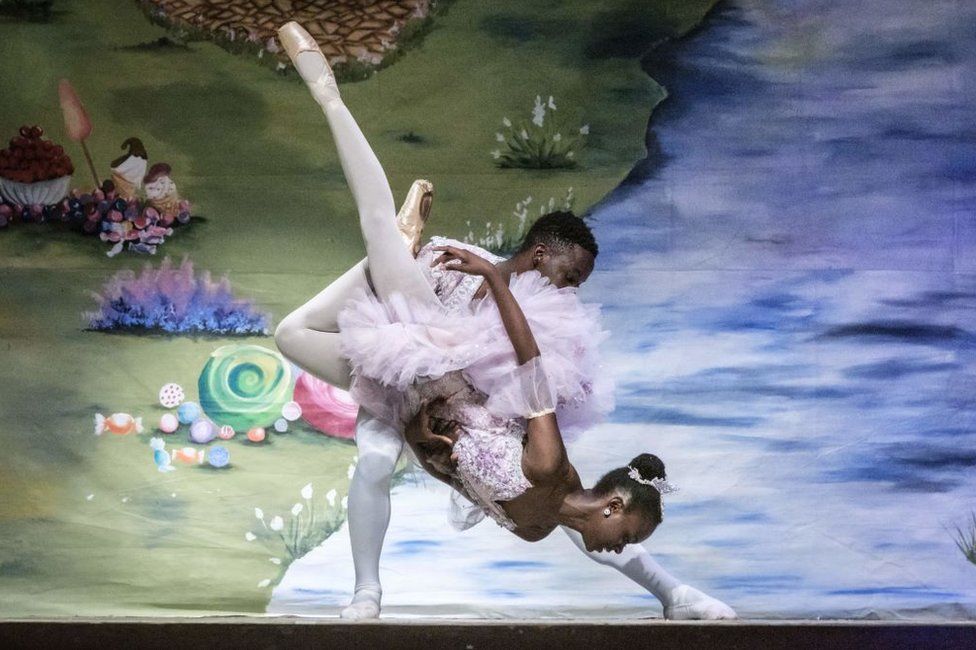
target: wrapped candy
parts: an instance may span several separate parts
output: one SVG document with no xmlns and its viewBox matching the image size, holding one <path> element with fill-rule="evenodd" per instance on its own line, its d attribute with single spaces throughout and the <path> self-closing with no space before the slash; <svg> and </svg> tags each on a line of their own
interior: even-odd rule
<svg viewBox="0 0 976 650">
<path fill-rule="evenodd" d="M 153 437 L 150 441 L 150 446 L 154 451 L 153 458 L 159 472 L 167 472 L 175 470 L 171 463 L 171 457 L 165 450 L 165 443 L 161 438 Z"/>
<path fill-rule="evenodd" d="M 103 432 L 108 431 L 117 435 L 123 435 L 143 432 L 142 417 L 136 418 L 127 413 L 115 413 L 107 418 L 98 412 L 95 416 L 95 434 L 100 436 Z"/>
<path fill-rule="evenodd" d="M 350 439 L 354 438 L 356 416 L 358 411 L 358 406 L 347 392 L 337 388 L 307 373 L 303 373 L 297 380 L 294 391 L 294 399 L 300 407 L 302 419 L 322 433 L 339 438 Z"/>
<path fill-rule="evenodd" d="M 177 460 L 185 464 L 203 464 L 205 457 L 205 452 L 203 449 L 199 449 L 192 447 L 182 447 L 184 448 L 173 450 L 171 453 L 173 460 Z"/>
</svg>

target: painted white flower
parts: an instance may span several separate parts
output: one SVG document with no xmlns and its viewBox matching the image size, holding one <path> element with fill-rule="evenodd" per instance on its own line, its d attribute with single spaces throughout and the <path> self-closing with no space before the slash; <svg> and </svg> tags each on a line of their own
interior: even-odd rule
<svg viewBox="0 0 976 650">
<path fill-rule="evenodd" d="M 504 126 L 509 127 L 513 126 L 512 125 L 511 121 L 507 117 L 503 117 L 502 121 Z"/>
<path fill-rule="evenodd" d="M 264 588 L 269 586 L 270 584 L 270 579 L 265 579 L 261 581 L 256 585 L 260 588 Z"/>
<path fill-rule="evenodd" d="M 313 488 L 311 483 L 305 485 L 301 490 L 301 494 L 302 498 L 308 500 L 312 498 L 313 494 Z"/>
<path fill-rule="evenodd" d="M 337 493 L 336 489 L 332 489 L 326 494 L 326 498 L 330 506 L 334 506 L 336 501 Z"/>
<path fill-rule="evenodd" d="M 272 564 L 279 565 L 283 562 L 282 561 L 281 559 L 276 557 L 272 557 L 268 559 Z"/>
<path fill-rule="evenodd" d="M 528 140 L 529 136 L 526 130 L 522 129 L 520 132 L 520 137 L 524 140 Z M 541 126 L 541 121 L 539 125 Z"/>
<path fill-rule="evenodd" d="M 528 196 L 524 201 L 526 205 L 530 204 L 532 201 L 532 197 L 530 196 Z"/>
<path fill-rule="evenodd" d="M 532 122 L 541 128 L 544 122 L 545 108 L 541 101 L 541 97 L 537 95 L 533 109 L 533 115 Z"/>
<path fill-rule="evenodd" d="M 558 142 L 561 141 L 562 137 L 560 132 L 559 134 L 558 131 L 553 137 L 554 142 Z"/>
<path fill-rule="evenodd" d="M 283 529 L 284 523 L 282 517 L 277 515 L 273 517 L 268 526 L 274 531 L 279 531 Z"/>
<path fill-rule="evenodd" d="M 491 151 L 491 156 L 492 154 L 493 159 L 498 159 L 502 156 L 500 150 L 496 149 Z"/>
<path fill-rule="evenodd" d="M 297 517 L 302 511 L 304 507 L 305 506 L 301 503 L 295 503 L 291 510 L 292 515 Z"/>
<path fill-rule="evenodd" d="M 585 135 L 589 134 L 590 129 L 588 124 L 584 124 L 579 130 L 579 134 Z"/>
<path fill-rule="evenodd" d="M 556 106 L 554 103 L 554 99 L 552 95 L 550 95 L 548 99 L 548 107 L 553 110 L 556 110 Z"/>
<path fill-rule="evenodd" d="M 501 132 L 496 132 L 496 140 L 499 142 L 504 142 L 505 140 L 504 136 Z"/>
<path fill-rule="evenodd" d="M 348 496 L 344 496 L 341 500 L 341 507 L 345 509 L 346 507 L 347 509 L 348 500 Z"/>
<path fill-rule="evenodd" d="M 86 498 L 87 501 L 92 501 L 95 495 L 93 493 L 87 495 Z"/>
<path fill-rule="evenodd" d="M 263 520 L 264 516 L 264 515 L 263 511 L 259 508 L 255 507 L 254 512 L 257 519 Z"/>
<path fill-rule="evenodd" d="M 256 536 L 253 532 L 249 531 L 247 532 L 246 532 L 244 537 L 246 541 L 251 542 L 255 540 Z"/>
<path fill-rule="evenodd" d="M 572 151 L 570 151 L 566 153 L 566 157 L 569 158 L 573 158 L 574 156 L 574 152 Z"/>
</svg>

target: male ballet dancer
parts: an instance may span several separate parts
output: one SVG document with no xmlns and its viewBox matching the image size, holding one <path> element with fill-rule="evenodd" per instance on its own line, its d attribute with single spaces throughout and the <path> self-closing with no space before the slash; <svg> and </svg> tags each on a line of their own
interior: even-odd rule
<svg viewBox="0 0 976 650">
<path fill-rule="evenodd" d="M 314 40 L 294 21 L 279 29 L 279 39 L 326 116 L 338 150 L 340 161 L 359 213 L 369 260 L 395 260 L 390 266 L 373 264 L 368 270 L 364 259 L 279 323 L 274 336 L 281 353 L 305 370 L 342 389 L 350 386 L 349 366 L 339 352 L 338 316 L 349 297 L 364 287 L 384 298 L 395 287 L 400 294 L 429 297 L 435 291 L 420 272 L 403 277 L 403 258 L 415 254 L 420 232 L 418 225 L 409 215 L 430 210 L 430 185 L 416 182 L 404 210 L 397 217 L 391 189 L 380 164 L 341 98 L 332 71 Z M 354 596 L 350 605 L 343 609 L 340 617 L 354 619 L 379 617 L 382 592 L 379 576 L 379 559 L 390 516 L 391 479 L 404 442 L 401 432 L 360 409 L 355 427 L 359 459 L 349 490 L 348 519 L 356 579 Z M 579 533 L 562 527 L 573 543 L 591 559 L 613 567 L 655 595 L 662 602 L 666 619 L 704 619 L 735 618 L 735 614 L 727 605 L 677 580 L 660 567 L 641 545 L 628 545 L 621 554 L 586 551 Z M 559 225 L 559 216 L 540 221 L 553 227 L 531 230 L 520 252 L 498 264 L 511 274 L 536 268 L 558 286 L 582 283 L 593 269 L 593 254 L 586 249 L 593 236 L 576 216 Z M 465 280 L 452 281 L 449 274 L 459 272 L 446 269 L 438 285 L 452 287 L 452 296 L 436 296 L 441 301 L 456 302 L 456 290 Z M 405 236 L 396 236 L 397 229 L 373 227 L 382 219 L 397 220 Z M 477 294 L 469 292 L 463 296 L 469 301 Z M 567 241 L 559 232 L 573 233 Z"/>
</svg>

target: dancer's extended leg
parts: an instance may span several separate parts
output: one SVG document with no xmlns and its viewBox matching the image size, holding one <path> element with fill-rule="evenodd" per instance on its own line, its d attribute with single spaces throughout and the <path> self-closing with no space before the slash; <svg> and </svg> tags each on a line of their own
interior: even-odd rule
<svg viewBox="0 0 976 650">
<path fill-rule="evenodd" d="M 736 619 L 735 612 L 725 604 L 689 586 L 679 582 L 657 563 L 641 544 L 626 545 L 620 554 L 609 552 L 587 552 L 581 534 L 562 525 L 563 530 L 575 545 L 591 559 L 601 564 L 613 567 L 657 597 L 663 606 L 665 618 L 678 620 L 725 619 Z"/>
<path fill-rule="evenodd" d="M 371 289 L 367 277 L 366 260 L 362 260 L 307 302 L 286 316 L 277 327 L 275 333 L 275 342 L 282 354 L 306 371 L 331 384 L 343 389 L 348 389 L 350 384 L 350 367 L 340 352 L 340 338 L 337 321 L 338 314 L 350 298 L 358 291 Z"/>
<path fill-rule="evenodd" d="M 409 299 L 440 304 L 406 246 L 395 222 L 395 210 L 392 193 L 381 166 L 351 114 L 340 99 L 337 86 L 326 61 L 307 33 L 293 22 L 279 30 L 279 37 L 325 115 L 331 128 L 344 172 L 358 210 L 374 290 L 383 301 L 397 293 Z M 390 516 L 390 483 L 403 443 L 398 431 L 383 424 L 361 409 L 357 421 L 356 439 L 359 450 L 359 460 L 350 486 L 348 520 L 356 577 L 355 594 L 351 604 L 340 613 L 343 618 L 372 618 L 379 615 L 381 592 L 378 570 L 380 554 Z"/>
<path fill-rule="evenodd" d="M 355 592 L 352 602 L 339 614 L 344 618 L 374 618 L 379 615 L 382 590 L 379 577 L 379 560 L 390 517 L 390 493 L 391 481 L 403 444 L 403 438 L 399 431 L 377 420 L 360 408 L 356 429 L 356 440 L 359 452 L 359 459 L 350 485 L 347 516 L 355 570 Z"/>
<path fill-rule="evenodd" d="M 396 292 L 410 299 L 440 304 L 410 252 L 405 248 L 395 220 L 396 212 L 393 195 L 382 167 L 353 117 L 342 101 L 333 75 L 324 56 L 314 41 L 297 23 L 289 23 L 278 30 L 281 41 L 326 117 L 331 130 L 345 176 L 357 207 L 372 278 L 377 295 L 384 301 Z"/>
</svg>

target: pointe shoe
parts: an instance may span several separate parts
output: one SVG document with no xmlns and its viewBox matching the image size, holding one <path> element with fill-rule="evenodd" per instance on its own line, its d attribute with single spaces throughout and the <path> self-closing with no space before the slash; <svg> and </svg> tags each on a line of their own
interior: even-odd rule
<svg viewBox="0 0 976 650">
<path fill-rule="evenodd" d="M 313 94 L 321 104 L 340 99 L 337 83 L 328 61 L 315 40 L 299 23 L 292 21 L 280 27 L 277 31 L 279 41 L 300 75 Z"/>
<path fill-rule="evenodd" d="M 408 248 L 415 258 L 419 252 L 421 247 L 421 238 L 425 224 L 429 216 L 433 197 L 433 185 L 429 180 L 417 179 L 412 185 L 396 219 L 397 226 Z"/>
<path fill-rule="evenodd" d="M 378 618 L 380 613 L 380 605 L 382 594 L 381 590 L 371 587 L 364 587 L 355 590 L 354 596 L 350 604 L 340 611 L 340 618 L 353 620 L 370 619 Z"/>
<path fill-rule="evenodd" d="M 698 590 L 687 585 L 680 585 L 672 590 L 669 604 L 664 607 L 664 618 L 671 620 L 729 620 L 738 618 L 735 611 L 724 603 Z"/>
</svg>

